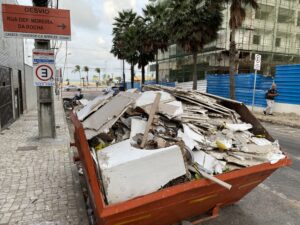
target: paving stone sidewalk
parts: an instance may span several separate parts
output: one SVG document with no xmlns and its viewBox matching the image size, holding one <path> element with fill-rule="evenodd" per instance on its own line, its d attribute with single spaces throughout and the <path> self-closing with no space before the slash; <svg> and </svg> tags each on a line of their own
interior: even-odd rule
<svg viewBox="0 0 300 225">
<path fill-rule="evenodd" d="M 37 112 L 29 112 L 9 127 L 9 129 L 0 132 L 0 224 L 19 225 L 83 225 L 87 224 L 86 215 L 86 211 L 81 209 L 78 200 L 81 196 L 79 184 L 73 182 L 73 175 L 72 171 L 73 165 L 69 149 L 69 134 L 62 107 L 61 102 L 56 100 L 55 105 L 57 132 L 57 138 L 40 140 L 37 138 L 38 134 Z"/>
</svg>

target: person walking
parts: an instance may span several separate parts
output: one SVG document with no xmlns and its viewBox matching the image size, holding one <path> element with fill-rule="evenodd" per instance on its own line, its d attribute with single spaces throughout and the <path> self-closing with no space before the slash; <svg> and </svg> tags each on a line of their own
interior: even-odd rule
<svg viewBox="0 0 300 225">
<path fill-rule="evenodd" d="M 271 89 L 268 90 L 266 94 L 267 107 L 266 108 L 264 111 L 264 114 L 267 115 L 273 115 L 273 110 L 275 101 L 275 97 L 277 97 L 279 95 L 277 91 L 276 85 L 277 84 L 273 83 Z"/>
</svg>

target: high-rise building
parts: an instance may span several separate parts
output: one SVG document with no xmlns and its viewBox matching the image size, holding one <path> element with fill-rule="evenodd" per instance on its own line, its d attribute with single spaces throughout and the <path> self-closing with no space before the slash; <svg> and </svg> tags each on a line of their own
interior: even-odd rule
<svg viewBox="0 0 300 225">
<path fill-rule="evenodd" d="M 258 0 L 259 8 L 258 11 L 248 7 L 246 11 L 246 18 L 241 28 L 236 31 L 236 38 L 237 48 L 239 52 L 239 72 L 253 72 L 253 65 L 254 53 L 262 54 L 262 73 L 269 75 L 274 75 L 274 66 L 280 64 L 300 63 L 300 0 Z M 198 56 L 198 68 L 199 80 L 206 73 L 228 73 L 229 59 L 230 31 L 229 25 L 230 11 L 230 6 L 225 4 L 223 12 L 224 18 L 222 26 L 219 32 L 219 38 L 215 41 L 206 46 L 204 52 Z M 182 50 L 179 46 L 171 45 L 168 52 L 159 55 L 160 69 L 160 76 L 162 79 L 181 82 L 186 81 L 190 81 L 192 76 L 192 56 Z M 154 71 L 156 66 L 151 66 L 149 70 Z"/>
</svg>

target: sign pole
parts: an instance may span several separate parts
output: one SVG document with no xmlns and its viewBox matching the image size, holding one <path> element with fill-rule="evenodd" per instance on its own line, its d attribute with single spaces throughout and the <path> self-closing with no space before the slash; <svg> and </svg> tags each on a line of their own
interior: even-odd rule
<svg viewBox="0 0 300 225">
<path fill-rule="evenodd" d="M 257 71 L 260 71 L 261 69 L 261 62 L 262 56 L 258 54 L 255 54 L 254 66 L 255 74 L 254 80 L 253 91 L 252 107 L 252 111 L 254 111 L 255 100 L 256 88 L 257 75 Z"/>
<path fill-rule="evenodd" d="M 253 93 L 252 106 L 252 111 L 254 111 L 255 98 L 256 90 L 256 86 L 257 74 L 257 70 L 255 70 L 254 83 Z"/>
<path fill-rule="evenodd" d="M 48 87 L 49 86 L 45 87 L 37 87 L 37 92 L 38 118 L 39 138 L 55 138 L 56 136 L 55 116 L 54 107 L 54 101 L 53 88 L 52 86 Z M 35 39 L 35 48 L 38 49 L 42 49 L 46 50 L 50 49 L 50 40 L 41 40 L 37 39 L 36 41 Z M 45 1 L 45 5 L 43 7 L 47 8 L 48 6 L 48 1 Z"/>
</svg>

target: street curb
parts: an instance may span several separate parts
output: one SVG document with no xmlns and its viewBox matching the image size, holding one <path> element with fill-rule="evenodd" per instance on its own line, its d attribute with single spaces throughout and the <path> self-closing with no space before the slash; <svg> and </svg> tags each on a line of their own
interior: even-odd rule
<svg viewBox="0 0 300 225">
<path fill-rule="evenodd" d="M 259 117 L 256 118 L 262 122 L 265 122 L 277 125 L 286 126 L 293 127 L 291 128 L 296 128 L 300 129 L 300 124 L 293 124 L 295 123 L 284 121 L 286 122 L 279 121 L 275 121 L 271 119 Z"/>
</svg>

